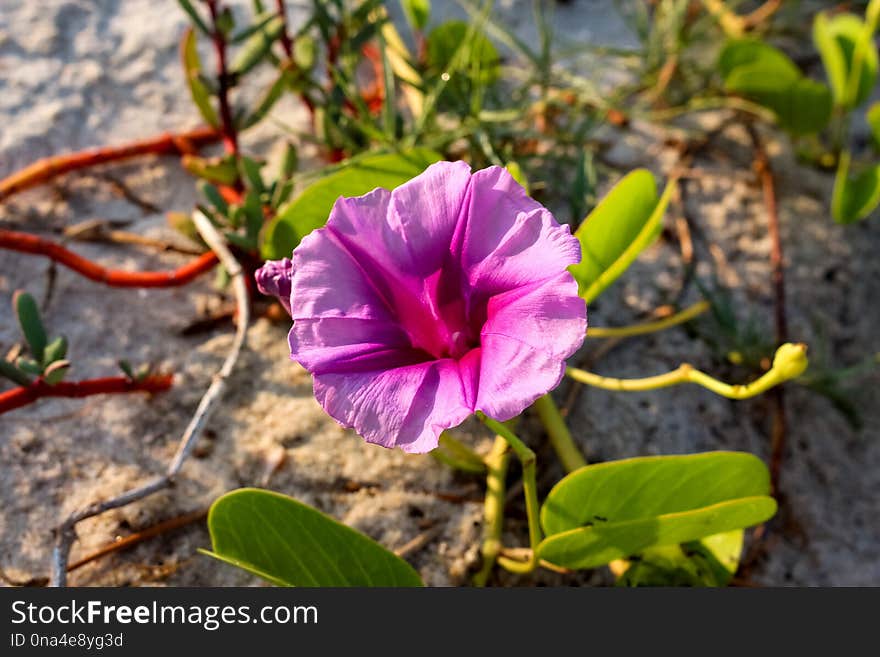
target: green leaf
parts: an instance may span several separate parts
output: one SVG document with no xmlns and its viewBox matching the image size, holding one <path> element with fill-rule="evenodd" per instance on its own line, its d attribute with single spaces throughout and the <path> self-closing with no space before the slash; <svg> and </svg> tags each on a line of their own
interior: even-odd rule
<svg viewBox="0 0 880 657">
<path fill-rule="evenodd" d="M 60 360 L 54 362 L 45 368 L 43 375 L 44 380 L 50 385 L 54 385 L 62 381 L 66 375 L 70 367 L 70 362 L 65 360 Z"/>
<path fill-rule="evenodd" d="M 229 215 L 229 206 L 217 187 L 205 181 L 200 181 L 197 185 L 201 193 L 217 210 L 221 214 L 225 216 Z"/>
<path fill-rule="evenodd" d="M 841 13 L 830 17 L 824 12 L 820 12 L 815 18 L 813 26 L 813 38 L 815 46 L 819 50 L 833 94 L 835 104 L 848 109 L 858 106 L 870 96 L 877 79 L 878 67 L 878 56 L 877 49 L 870 39 L 861 39 L 865 26 L 864 20 L 852 13 Z M 855 51 L 861 40 L 863 49 L 858 84 L 850 83 Z"/>
<path fill-rule="evenodd" d="M 430 66 L 438 73 L 451 72 L 460 67 L 465 72 L 475 66 L 479 68 L 480 83 L 488 85 L 496 81 L 500 74 L 500 56 L 491 41 L 482 32 L 474 32 L 469 40 L 468 36 L 471 32 L 469 25 L 465 21 L 454 20 L 442 24 L 431 31 L 427 39 L 427 55 Z"/>
<path fill-rule="evenodd" d="M 233 159 L 229 157 L 205 158 L 185 153 L 181 159 L 181 165 L 196 177 L 216 184 L 225 185 L 233 185 L 238 180 L 238 172 Z"/>
<path fill-rule="evenodd" d="M 21 386 L 27 386 L 32 382 L 31 378 L 26 374 L 17 368 L 15 364 L 4 359 L 0 358 L 0 376 L 20 385 Z"/>
<path fill-rule="evenodd" d="M 304 34 L 298 36 L 294 43 L 293 52 L 293 58 L 294 62 L 300 71 L 309 71 L 314 64 L 316 56 L 317 47 L 314 38 L 308 35 Z"/>
<path fill-rule="evenodd" d="M 132 367 L 131 363 L 126 360 L 122 359 L 116 362 L 119 367 L 123 372 L 129 380 L 135 380 L 135 376 Z"/>
<path fill-rule="evenodd" d="M 423 585 L 419 576 L 410 565 L 368 537 L 336 521 L 315 509 L 284 495 L 257 489 L 242 489 L 222 495 L 211 507 L 208 518 L 213 550 L 209 555 L 255 574 L 272 583 L 284 586 L 314 586 L 318 587 L 379 586 L 398 587 Z"/>
<path fill-rule="evenodd" d="M 430 0 L 400 0 L 407 19 L 410 24 L 415 30 L 422 31 L 427 25 L 430 14 Z"/>
<path fill-rule="evenodd" d="M 279 37 L 284 27 L 284 23 L 280 16 L 275 16 L 252 35 L 248 39 L 232 62 L 231 71 L 240 76 L 245 74 L 259 64 L 268 52 L 272 45 Z"/>
<path fill-rule="evenodd" d="M 835 221 L 842 224 L 848 224 L 866 218 L 880 203 L 880 164 L 873 164 L 854 177 L 849 174 L 851 156 L 849 151 L 844 151 L 841 156 L 835 178 L 832 199 L 832 215 Z"/>
<path fill-rule="evenodd" d="M 426 149 L 415 149 L 398 153 L 369 156 L 352 161 L 309 186 L 293 201 L 280 209 L 277 216 L 267 227 L 263 250 L 264 258 L 271 259 L 287 258 L 303 237 L 316 228 L 324 225 L 335 202 L 340 196 L 352 197 L 364 194 L 378 187 L 393 189 L 421 173 L 428 165 L 443 158 L 440 154 Z"/>
<path fill-rule="evenodd" d="M 574 569 L 597 567 L 616 559 L 630 556 L 656 546 L 672 545 L 742 528 L 765 521 L 775 513 L 776 503 L 769 495 L 769 474 L 764 463 L 750 454 L 731 452 L 711 452 L 695 455 L 635 458 L 584 467 L 568 475 L 551 490 L 542 508 L 541 522 L 548 537 L 538 546 L 539 557 L 551 563 Z"/>
<path fill-rule="evenodd" d="M 482 474 L 486 472 L 486 465 L 483 459 L 469 448 L 451 437 L 444 431 L 440 434 L 438 447 L 430 453 L 439 461 L 456 469 L 473 474 Z"/>
<path fill-rule="evenodd" d="M 579 293 L 588 303 L 592 301 L 624 272 L 645 248 L 651 244 L 661 232 L 663 216 L 676 181 L 670 181 L 659 199 L 653 175 L 645 169 L 637 169 L 620 180 L 587 217 L 575 233 L 582 246 L 582 261 L 568 268 L 579 284 Z"/>
<path fill-rule="evenodd" d="M 873 140 L 876 148 L 880 150 L 880 101 L 879 101 L 872 104 L 866 112 L 866 120 L 871 130 Z"/>
<path fill-rule="evenodd" d="M 196 36 L 193 28 L 188 28 L 181 41 L 181 56 L 185 75 L 191 96 L 200 113 L 206 122 L 215 128 L 219 126 L 219 120 L 216 112 L 211 102 L 211 93 L 200 77 L 201 65 L 197 50 Z"/>
<path fill-rule="evenodd" d="M 250 186 L 257 194 L 262 194 L 265 190 L 265 185 L 260 172 L 264 163 L 242 155 L 239 160 L 242 171 Z"/>
<path fill-rule="evenodd" d="M 61 336 L 48 343 L 44 351 L 43 359 L 42 359 L 44 366 L 48 366 L 54 362 L 63 359 L 66 355 L 68 344 L 66 339 L 62 336 Z"/>
<path fill-rule="evenodd" d="M 255 107 L 251 112 L 243 121 L 241 126 L 241 130 L 248 129 L 261 121 L 269 112 L 282 95 L 284 91 L 290 83 L 290 74 L 286 71 L 282 71 L 273 83 L 265 91 Z"/>
<path fill-rule="evenodd" d="M 48 341 L 46 332 L 42 322 L 37 304 L 33 297 L 25 292 L 17 291 L 13 297 L 13 304 L 21 330 L 28 344 L 33 359 L 39 363 L 43 362 L 44 352 Z"/>
<path fill-rule="evenodd" d="M 784 53 L 762 42 L 750 39 L 728 41 L 720 56 L 719 69 L 723 75 L 725 90 L 741 95 L 773 111 L 782 128 L 795 135 L 818 133 L 829 121 L 832 109 L 832 98 L 827 86 L 803 76 L 798 68 Z"/>
<path fill-rule="evenodd" d="M 33 359 L 21 356 L 16 360 L 15 364 L 18 369 L 26 374 L 37 376 L 41 376 L 44 369 L 40 363 Z"/>
<path fill-rule="evenodd" d="M 206 36 L 210 36 L 211 32 L 208 27 L 202 19 L 189 0 L 177 0 L 180 6 L 189 17 L 193 24 Z"/>
</svg>

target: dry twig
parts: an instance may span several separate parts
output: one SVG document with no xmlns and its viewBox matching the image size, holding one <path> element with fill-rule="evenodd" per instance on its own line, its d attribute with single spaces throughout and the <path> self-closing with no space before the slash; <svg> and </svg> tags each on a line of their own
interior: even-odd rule
<svg viewBox="0 0 880 657">
<path fill-rule="evenodd" d="M 76 538 L 75 527 L 80 521 L 135 502 L 171 486 L 186 460 L 191 453 L 222 393 L 244 345 L 250 316 L 248 291 L 241 266 L 232 254 L 211 222 L 201 212 L 197 211 L 192 215 L 198 231 L 231 276 L 238 309 L 238 322 L 232 346 L 223 364 L 205 393 L 179 442 L 178 449 L 165 473 L 140 486 L 109 500 L 94 503 L 86 508 L 74 512 L 56 529 L 56 543 L 52 556 L 52 568 L 50 582 L 52 586 L 65 586 L 70 550 Z"/>
</svg>

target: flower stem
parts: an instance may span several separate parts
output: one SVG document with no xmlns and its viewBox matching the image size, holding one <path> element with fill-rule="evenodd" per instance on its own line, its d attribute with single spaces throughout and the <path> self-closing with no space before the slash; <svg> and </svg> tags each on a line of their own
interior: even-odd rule
<svg viewBox="0 0 880 657">
<path fill-rule="evenodd" d="M 6 249 L 18 252 L 45 256 L 91 280 L 115 287 L 155 288 L 180 286 L 188 283 L 200 275 L 214 268 L 217 263 L 217 256 L 212 252 L 207 252 L 175 270 L 144 272 L 132 272 L 107 269 L 63 247 L 55 242 L 27 233 L 0 229 L 0 249 Z"/>
<path fill-rule="evenodd" d="M 537 547 L 542 539 L 542 533 L 539 522 L 539 508 L 537 492 L 536 471 L 536 455 L 519 437 L 503 424 L 478 411 L 477 416 L 493 431 L 508 443 L 521 462 L 523 487 L 528 521 L 531 552 L 529 560 L 525 562 L 516 561 L 502 556 L 498 556 L 498 563 L 509 570 L 521 573 L 531 572 L 537 566 Z"/>
<path fill-rule="evenodd" d="M 710 304 L 706 301 L 700 301 L 677 313 L 659 320 L 623 327 L 588 327 L 587 338 L 617 338 L 637 336 L 660 331 L 689 321 L 709 310 Z"/>
<path fill-rule="evenodd" d="M 193 154 L 197 146 L 217 141 L 220 137 L 219 132 L 213 128 L 203 128 L 176 134 L 168 133 L 118 146 L 97 148 L 69 154 L 53 156 L 39 160 L 0 181 L 0 199 L 6 198 L 16 193 L 46 182 L 59 175 L 100 164 L 148 154 Z"/>
<path fill-rule="evenodd" d="M 721 396 L 739 400 L 751 398 L 803 373 L 807 366 L 806 345 L 786 343 L 777 350 L 771 369 L 754 382 L 742 385 L 731 385 L 717 380 L 685 363 L 673 371 L 655 376 L 637 379 L 620 379 L 605 377 L 575 368 L 567 368 L 566 373 L 572 378 L 585 384 L 609 390 L 629 392 L 648 391 L 688 383 L 697 384 Z"/>
<path fill-rule="evenodd" d="M 587 462 L 576 445 L 551 394 L 548 393 L 536 400 L 533 406 L 545 428 L 551 444 L 565 470 L 571 472 L 585 466 Z"/>
<path fill-rule="evenodd" d="M 486 480 L 487 488 L 484 506 L 484 520 L 483 539 L 481 547 L 483 562 L 481 570 L 474 576 L 474 585 L 479 586 L 485 586 L 502 548 L 501 537 L 503 528 L 505 495 L 505 483 L 509 462 L 508 442 L 502 437 L 497 435 L 495 441 L 489 453 L 484 460 L 488 472 Z"/>
</svg>

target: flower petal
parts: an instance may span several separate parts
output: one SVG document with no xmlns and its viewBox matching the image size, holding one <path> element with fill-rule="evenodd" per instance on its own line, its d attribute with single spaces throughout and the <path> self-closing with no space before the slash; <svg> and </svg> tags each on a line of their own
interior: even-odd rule
<svg viewBox="0 0 880 657">
<path fill-rule="evenodd" d="M 425 453 L 437 447 L 441 431 L 462 423 L 473 411 L 465 403 L 459 367 L 451 358 L 407 366 L 364 373 L 340 373 L 318 374 L 314 379 L 315 396 L 324 409 L 343 426 L 353 429 L 367 441 L 387 447 L 400 447 L 408 452 Z"/>
<path fill-rule="evenodd" d="M 471 287 L 484 295 L 489 296 L 553 276 L 569 265 L 580 261 L 581 249 L 578 240 L 572 236 L 568 225 L 560 225 L 549 211 L 526 195 L 524 190 L 505 169 L 495 166 L 475 172 L 472 177 L 466 228 L 462 238 L 460 258 Z"/>
<path fill-rule="evenodd" d="M 493 297 L 489 302 L 486 321 L 481 334 L 482 354 L 476 407 L 491 417 L 502 421 L 515 416 L 538 398 L 558 385 L 564 372 L 565 362 L 583 343 L 587 326 L 585 302 L 577 294 L 577 283 L 566 270 L 552 278 Z"/>
</svg>

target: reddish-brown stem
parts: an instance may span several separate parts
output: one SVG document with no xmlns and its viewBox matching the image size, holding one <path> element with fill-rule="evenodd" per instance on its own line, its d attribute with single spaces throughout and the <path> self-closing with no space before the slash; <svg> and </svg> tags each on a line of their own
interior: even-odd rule
<svg viewBox="0 0 880 657">
<path fill-rule="evenodd" d="M 25 253 L 44 256 L 94 281 L 117 287 L 127 287 L 150 288 L 182 286 L 216 266 L 217 258 L 213 252 L 207 252 L 183 266 L 174 270 L 146 272 L 132 272 L 107 269 L 75 253 L 52 241 L 31 234 L 0 229 L 0 248 Z"/>
<path fill-rule="evenodd" d="M 282 28 L 280 37 L 280 41 L 288 61 L 288 65 L 295 68 L 293 48 L 293 41 L 289 34 L 284 0 L 276 0 L 276 12 L 282 22 Z M 313 129 L 314 128 L 315 116 L 315 104 L 305 91 L 300 91 L 299 96 L 309 112 Z"/>
<path fill-rule="evenodd" d="M 172 386 L 172 374 L 151 375 L 139 380 L 133 380 L 123 376 L 99 378 L 74 382 L 62 382 L 51 385 L 39 378 L 28 386 L 19 387 L 0 393 L 0 414 L 22 407 L 42 398 L 53 397 L 79 398 L 102 394 L 113 394 L 137 392 L 157 393 L 167 390 Z"/>
<path fill-rule="evenodd" d="M 218 92 L 218 100 L 220 113 L 222 137 L 225 149 L 230 154 L 237 156 L 238 152 L 238 145 L 237 130 L 233 118 L 229 101 L 230 79 L 226 56 L 226 38 L 218 26 L 218 14 L 219 10 L 217 0 L 207 0 L 212 26 L 212 32 L 211 36 L 215 52 L 217 64 Z"/>
<path fill-rule="evenodd" d="M 98 148 L 41 159 L 0 181 L 0 200 L 26 189 L 42 184 L 55 177 L 69 172 L 101 164 L 149 154 L 190 154 L 195 152 L 197 146 L 216 141 L 221 136 L 215 128 L 202 127 L 188 132 L 176 134 L 167 133 L 154 137 L 136 141 L 119 146 Z"/>
<path fill-rule="evenodd" d="M 768 232 L 771 242 L 770 260 L 772 271 L 772 280 L 774 296 L 775 336 L 777 345 L 788 342 L 788 329 L 785 296 L 784 265 L 774 177 L 766 151 L 755 127 L 747 123 L 755 154 L 755 168 L 761 182 L 764 204 L 767 212 Z M 769 467 L 772 489 L 777 493 L 786 439 L 787 423 L 785 408 L 784 393 L 782 387 L 776 387 L 770 392 L 774 410 L 771 434 L 771 454 Z"/>
</svg>

